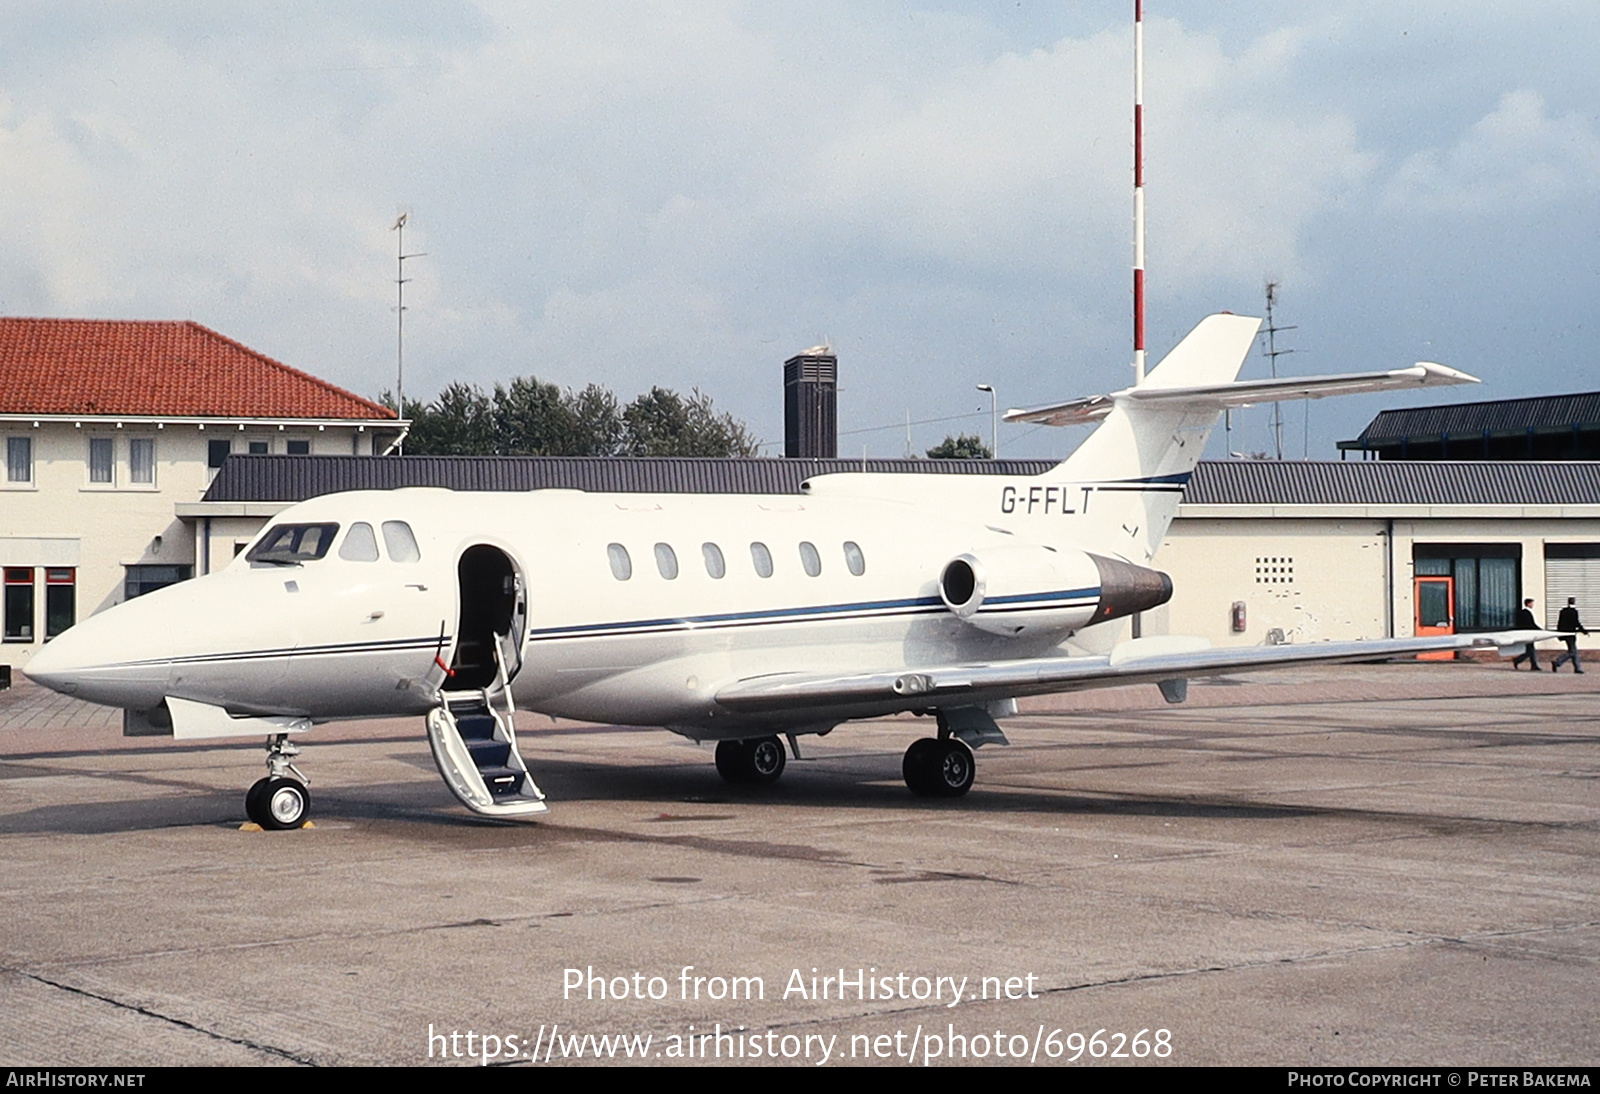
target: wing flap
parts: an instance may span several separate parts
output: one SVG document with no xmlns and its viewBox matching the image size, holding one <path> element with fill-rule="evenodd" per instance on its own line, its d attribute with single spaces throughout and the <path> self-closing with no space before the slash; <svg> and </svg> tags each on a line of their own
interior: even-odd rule
<svg viewBox="0 0 1600 1094">
<path fill-rule="evenodd" d="M 739 680 L 717 691 L 716 703 L 738 713 L 834 708 L 914 709 L 1068 691 L 1309 664 L 1392 659 L 1436 651 L 1497 647 L 1507 656 L 1527 643 L 1556 637 L 1549 631 L 1511 631 L 1498 633 L 1248 647 L 1194 648 L 1192 643 L 1149 638 L 1121 644 L 1107 656 L 1067 657 L 907 669 L 887 672 L 846 675 L 776 674 Z"/>
</svg>

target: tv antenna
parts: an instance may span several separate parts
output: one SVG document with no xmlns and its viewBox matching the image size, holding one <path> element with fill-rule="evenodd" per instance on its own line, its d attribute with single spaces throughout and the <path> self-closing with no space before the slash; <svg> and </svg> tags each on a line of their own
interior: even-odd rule
<svg viewBox="0 0 1600 1094">
<path fill-rule="evenodd" d="M 426 256 L 427 252 L 406 253 L 403 244 L 404 229 L 408 221 L 409 212 L 399 214 L 391 229 L 397 233 L 397 276 L 395 280 L 397 288 L 397 367 L 396 404 L 397 416 L 401 418 L 405 416 L 403 389 L 403 350 L 404 288 L 409 279 L 404 277 L 404 262 L 408 259 Z"/>
<path fill-rule="evenodd" d="M 1297 326 L 1276 326 L 1274 320 L 1274 309 L 1280 282 L 1268 280 L 1265 286 L 1265 296 L 1266 326 L 1262 332 L 1266 339 L 1265 354 L 1268 358 L 1272 378 L 1278 378 L 1277 358 L 1282 355 L 1293 353 L 1294 349 L 1277 349 L 1275 342 L 1276 332 L 1296 330 Z M 1273 402 L 1273 425 L 1276 459 L 1281 462 L 1283 458 L 1281 402 Z"/>
</svg>

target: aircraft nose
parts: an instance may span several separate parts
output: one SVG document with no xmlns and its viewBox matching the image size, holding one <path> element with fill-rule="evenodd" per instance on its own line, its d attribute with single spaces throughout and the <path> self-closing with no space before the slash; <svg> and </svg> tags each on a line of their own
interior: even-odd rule
<svg viewBox="0 0 1600 1094">
<path fill-rule="evenodd" d="M 51 640 L 23 666 L 22 671 L 31 680 L 60 693 L 100 704 L 146 710 L 159 704 L 165 695 L 169 666 L 163 659 L 149 657 L 153 646 L 170 627 L 157 626 L 151 612 L 139 601 L 132 601 L 82 621 Z"/>
</svg>

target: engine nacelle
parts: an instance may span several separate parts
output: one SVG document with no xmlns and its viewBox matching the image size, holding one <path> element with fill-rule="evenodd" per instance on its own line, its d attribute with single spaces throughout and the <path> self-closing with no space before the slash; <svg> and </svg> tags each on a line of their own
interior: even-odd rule
<svg viewBox="0 0 1600 1094">
<path fill-rule="evenodd" d="M 1173 586 L 1169 575 L 1141 566 L 1080 551 L 1060 551 L 1042 546 L 1016 546 L 985 551 L 981 557 L 965 553 L 947 563 L 940 575 L 939 594 L 946 607 L 966 623 L 987 632 L 1008 637 L 1049 633 L 1064 633 L 1159 606 L 1171 598 Z"/>
</svg>

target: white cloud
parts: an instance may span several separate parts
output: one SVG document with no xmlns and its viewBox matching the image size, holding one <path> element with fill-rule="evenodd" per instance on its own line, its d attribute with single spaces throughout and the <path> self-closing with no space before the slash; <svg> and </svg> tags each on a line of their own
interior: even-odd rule
<svg viewBox="0 0 1600 1094">
<path fill-rule="evenodd" d="M 1495 215 L 1524 212 L 1600 191 L 1600 139 L 1590 121 L 1573 112 L 1553 118 L 1539 92 L 1523 89 L 1505 93 L 1494 110 L 1480 119 L 1450 147 L 1424 149 L 1408 157 L 1387 183 L 1383 200 L 1390 209 L 1442 214 Z"/>
</svg>

